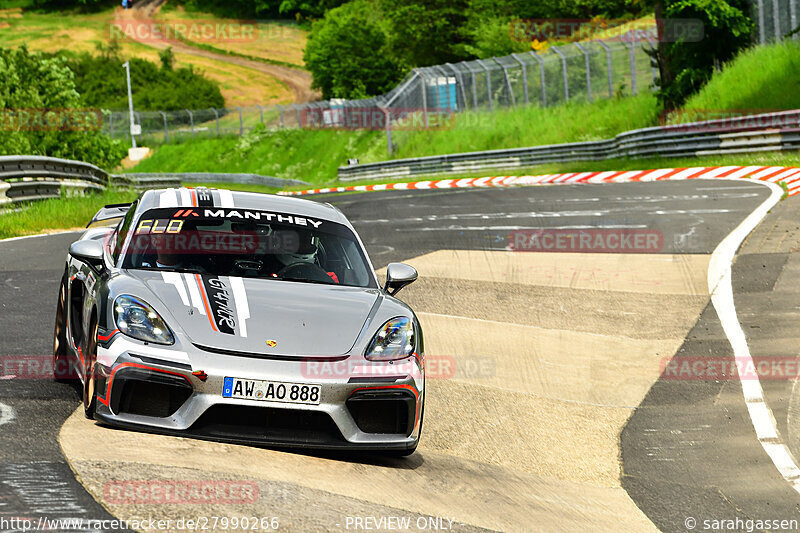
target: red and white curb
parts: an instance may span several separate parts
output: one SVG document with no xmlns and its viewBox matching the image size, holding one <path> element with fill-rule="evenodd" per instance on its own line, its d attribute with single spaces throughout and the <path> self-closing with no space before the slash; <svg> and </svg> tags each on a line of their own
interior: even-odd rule
<svg viewBox="0 0 800 533">
<path fill-rule="evenodd" d="M 279 195 L 292 196 L 347 192 L 358 192 L 392 190 L 414 190 L 537 185 L 566 184 L 646 182 L 668 180 L 724 178 L 754 179 L 776 183 L 781 182 L 786 185 L 790 196 L 800 192 L 800 168 L 791 167 L 739 166 L 726 166 L 722 167 L 702 167 L 646 170 L 638 171 L 612 171 L 554 174 L 531 176 L 507 176 L 390 183 L 386 184 L 350 186 L 278 192 Z"/>
</svg>

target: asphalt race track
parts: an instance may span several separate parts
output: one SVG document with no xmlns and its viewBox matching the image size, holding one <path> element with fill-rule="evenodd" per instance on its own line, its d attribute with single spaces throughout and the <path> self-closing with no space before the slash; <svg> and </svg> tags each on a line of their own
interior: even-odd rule
<svg viewBox="0 0 800 533">
<path fill-rule="evenodd" d="M 431 362 L 423 438 L 417 453 L 406 459 L 303 454 L 114 430 L 84 420 L 74 387 L 12 373 L 18 357 L 50 354 L 57 289 L 67 248 L 75 233 L 0 242 L 0 521 L 20 517 L 123 519 L 240 516 L 277 517 L 283 531 L 380 530 L 525 531 L 626 530 L 637 531 L 746 530 L 748 521 L 800 520 L 800 495 L 776 468 L 754 430 L 739 379 L 675 379 L 661 372 L 672 358 L 728 360 L 734 354 L 708 294 L 707 273 L 716 246 L 771 195 L 770 188 L 748 181 L 690 181 L 541 187 L 399 191 L 314 196 L 339 206 L 357 227 L 377 270 L 396 260 L 417 266 L 421 279 L 399 294 L 416 309 L 426 332 L 426 355 Z M 732 270 L 737 314 L 755 361 L 796 358 L 800 326 L 795 279 L 800 270 L 800 199 L 782 200 L 745 241 Z M 106 501 L 103 490 L 111 480 L 210 480 L 249 481 L 258 485 L 258 501 L 232 504 L 158 504 Z M 554 233 L 571 230 L 640 231 L 659 235 L 659 247 L 618 253 L 593 253 L 584 249 L 547 253 L 509 251 L 509 233 L 530 229 Z M 795 394 L 796 374 L 762 381 L 765 412 L 774 418 L 781 442 L 797 457 L 800 440 L 800 391 Z M 410 519 L 411 528 L 399 528 L 389 517 Z M 725 528 L 703 521 L 738 520 Z"/>
</svg>

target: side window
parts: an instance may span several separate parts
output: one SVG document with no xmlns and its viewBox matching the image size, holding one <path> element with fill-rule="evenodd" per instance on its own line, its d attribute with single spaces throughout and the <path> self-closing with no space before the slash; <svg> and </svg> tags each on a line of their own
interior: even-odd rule
<svg viewBox="0 0 800 533">
<path fill-rule="evenodd" d="M 138 199 L 132 205 L 116 232 L 116 240 L 112 256 L 115 264 L 116 264 L 121 253 L 133 219 L 138 206 Z"/>
</svg>

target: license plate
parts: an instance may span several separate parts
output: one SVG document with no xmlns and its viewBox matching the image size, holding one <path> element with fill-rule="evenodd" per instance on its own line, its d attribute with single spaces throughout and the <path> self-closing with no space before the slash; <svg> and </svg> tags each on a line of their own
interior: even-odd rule
<svg viewBox="0 0 800 533">
<path fill-rule="evenodd" d="M 222 396 L 226 398 L 241 399 L 260 401 L 268 401 L 301 404 L 319 405 L 321 398 L 321 386 L 316 384 L 306 384 L 256 380 L 225 377 Z"/>
</svg>

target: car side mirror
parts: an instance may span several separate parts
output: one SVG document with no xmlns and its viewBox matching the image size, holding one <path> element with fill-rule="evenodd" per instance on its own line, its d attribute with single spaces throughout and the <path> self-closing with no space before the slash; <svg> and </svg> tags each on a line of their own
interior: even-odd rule
<svg viewBox="0 0 800 533">
<path fill-rule="evenodd" d="M 411 266 L 403 263 L 390 263 L 387 268 L 387 276 L 384 290 L 392 296 L 393 296 L 404 287 L 417 280 L 418 276 L 417 270 Z"/>
<path fill-rule="evenodd" d="M 101 242 L 94 240 L 80 240 L 72 244 L 69 249 L 69 255 L 90 265 L 99 271 L 103 268 L 104 250 Z"/>
</svg>

